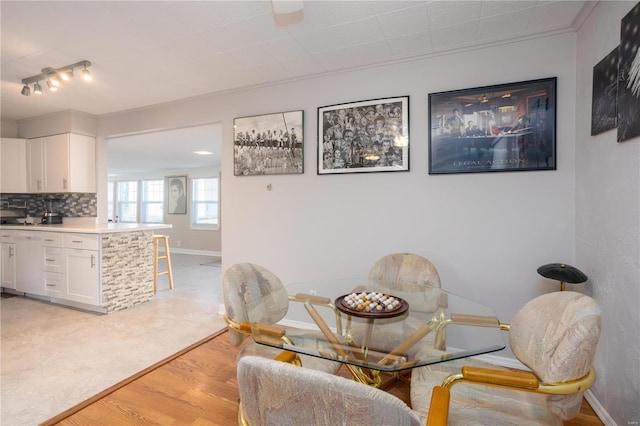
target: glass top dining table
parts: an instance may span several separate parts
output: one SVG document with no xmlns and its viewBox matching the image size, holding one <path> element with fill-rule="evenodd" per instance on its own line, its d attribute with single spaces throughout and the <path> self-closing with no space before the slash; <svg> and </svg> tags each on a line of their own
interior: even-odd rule
<svg viewBox="0 0 640 426">
<path fill-rule="evenodd" d="M 275 325 L 263 323 L 261 319 L 268 299 L 257 298 L 245 305 L 254 342 L 292 352 L 336 361 L 363 371 L 388 372 L 399 372 L 422 366 L 501 350 L 505 348 L 504 329 L 492 308 L 426 283 L 404 282 L 387 282 L 362 278 L 349 278 L 292 283 L 284 286 L 290 304 L 282 320 Z"/>
</svg>

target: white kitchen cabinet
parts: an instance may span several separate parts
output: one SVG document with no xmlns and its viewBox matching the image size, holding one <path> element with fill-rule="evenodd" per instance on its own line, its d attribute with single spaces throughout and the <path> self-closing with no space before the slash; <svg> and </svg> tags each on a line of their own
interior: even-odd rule
<svg viewBox="0 0 640 426">
<path fill-rule="evenodd" d="M 66 248 L 65 250 L 67 275 L 66 279 L 67 285 L 64 299 L 92 305 L 99 305 L 101 301 L 100 284 L 99 252 L 95 250 L 88 250 L 72 249 Z"/>
<path fill-rule="evenodd" d="M 95 162 L 95 138 L 76 134 L 62 134 L 26 140 L 28 186 L 29 192 L 61 193 L 66 192 L 96 192 Z"/>
<path fill-rule="evenodd" d="M 36 296 L 45 296 L 44 271 L 40 266 L 43 258 L 42 233 L 37 231 L 15 231 L 16 281 L 16 291 Z"/>
<path fill-rule="evenodd" d="M 0 234 L 0 250 L 1 254 L 0 267 L 0 275 L 1 279 L 0 286 L 9 289 L 16 289 L 16 248 L 14 238 L 14 233 L 11 231 L 2 231 Z"/>
<path fill-rule="evenodd" d="M 44 263 L 44 268 L 45 290 L 47 296 L 63 299 L 66 297 L 66 265 L 63 233 L 46 233 L 43 237 Z"/>
<path fill-rule="evenodd" d="M 97 306 L 101 304 L 100 266 L 99 247 L 100 236 L 93 234 L 63 233 L 66 279 L 66 287 L 62 298 L 66 300 Z"/>
<path fill-rule="evenodd" d="M 27 161 L 26 165 L 27 169 L 27 186 L 28 192 L 32 193 L 45 192 L 44 169 L 44 138 L 28 139 L 26 145 L 26 151 Z"/>
<path fill-rule="evenodd" d="M 27 193 L 26 153 L 26 139 L 5 138 L 1 138 L 0 143 L 0 192 L 5 193 Z"/>
</svg>

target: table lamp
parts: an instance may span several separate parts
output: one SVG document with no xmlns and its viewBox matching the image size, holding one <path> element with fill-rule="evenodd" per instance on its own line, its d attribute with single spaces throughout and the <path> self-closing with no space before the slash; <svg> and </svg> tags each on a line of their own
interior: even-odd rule
<svg viewBox="0 0 640 426">
<path fill-rule="evenodd" d="M 562 263 L 551 263 L 540 266 L 537 270 L 538 273 L 544 277 L 560 281 L 561 285 L 560 290 L 565 291 L 565 283 L 577 284 L 587 281 L 588 277 L 578 269 L 570 265 Z"/>
</svg>

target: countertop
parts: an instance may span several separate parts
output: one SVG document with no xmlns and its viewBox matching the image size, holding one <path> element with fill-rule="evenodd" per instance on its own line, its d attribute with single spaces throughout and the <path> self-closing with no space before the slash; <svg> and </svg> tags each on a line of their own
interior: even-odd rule
<svg viewBox="0 0 640 426">
<path fill-rule="evenodd" d="M 135 223 L 114 223 L 89 225 L 63 224 L 56 225 L 0 225 L 0 229 L 11 230 L 53 232 L 67 232 L 97 234 L 128 232 L 166 229 L 171 228 L 172 224 L 157 224 Z"/>
</svg>

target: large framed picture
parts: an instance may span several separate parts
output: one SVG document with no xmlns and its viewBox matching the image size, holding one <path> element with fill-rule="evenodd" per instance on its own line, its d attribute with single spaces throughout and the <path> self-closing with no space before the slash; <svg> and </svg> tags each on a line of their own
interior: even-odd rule
<svg viewBox="0 0 640 426">
<path fill-rule="evenodd" d="M 429 144 L 429 174 L 436 174 L 511 171 L 556 170 L 556 77 L 542 79 L 429 94 L 430 127 Z"/>
<path fill-rule="evenodd" d="M 187 214 L 187 176 L 168 176 L 166 179 L 166 186 L 168 194 L 168 214 Z"/>
<path fill-rule="evenodd" d="M 234 119 L 234 176 L 259 175 L 290 174 L 303 174 L 303 110 L 294 111 L 244 117 Z"/>
<path fill-rule="evenodd" d="M 409 96 L 362 101 L 328 106 L 318 108 L 318 174 L 336 174 L 360 172 L 409 171 Z"/>
</svg>

